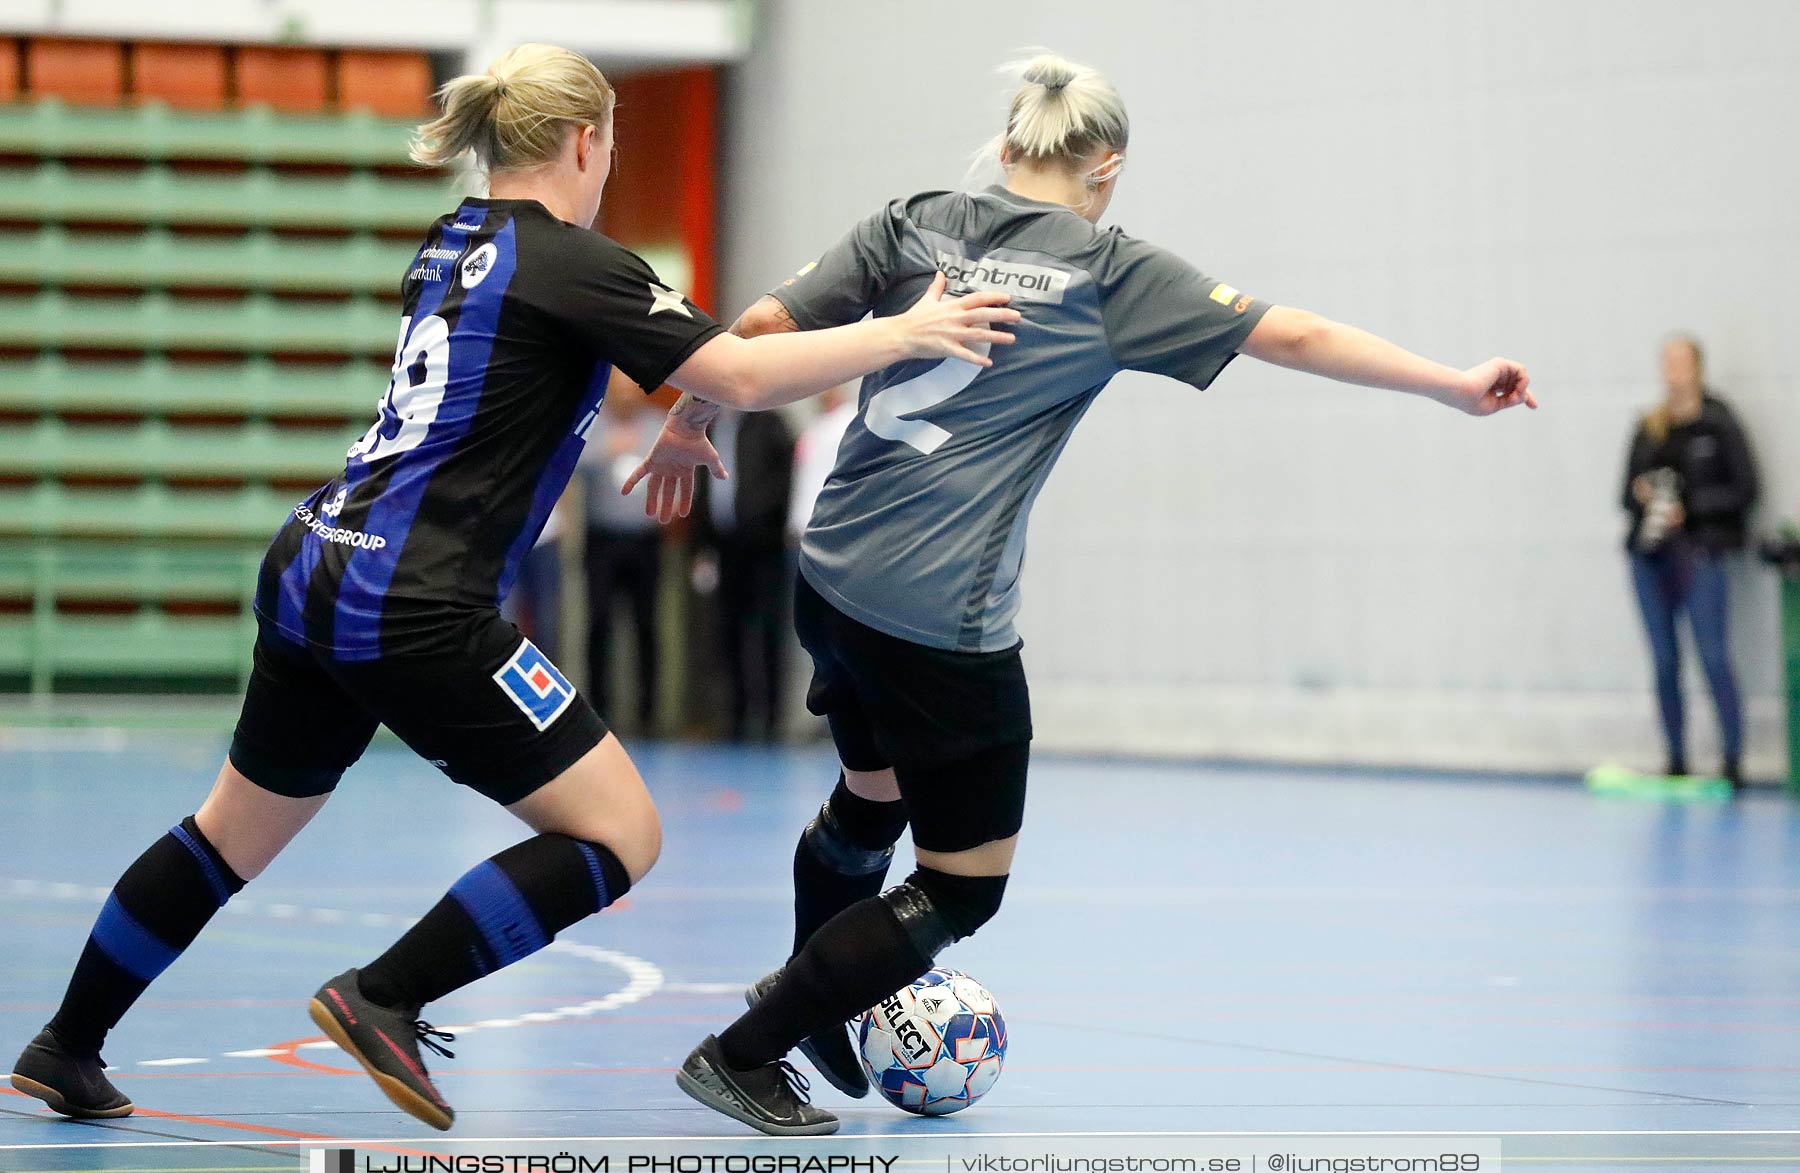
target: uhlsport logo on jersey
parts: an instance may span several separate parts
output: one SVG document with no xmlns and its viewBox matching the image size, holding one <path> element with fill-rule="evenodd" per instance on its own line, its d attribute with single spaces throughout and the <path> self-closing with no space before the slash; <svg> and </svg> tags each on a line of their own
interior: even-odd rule
<svg viewBox="0 0 1800 1173">
<path fill-rule="evenodd" d="M 988 290 L 1006 292 L 1019 299 L 1061 304 L 1070 279 L 1068 271 L 1022 262 L 1002 260 L 991 256 L 975 259 L 963 258 L 940 249 L 936 251 L 938 266 L 951 285 L 973 290 Z"/>
<path fill-rule="evenodd" d="M 532 721 L 538 730 L 543 730 L 565 710 L 574 698 L 575 690 L 547 656 L 526 639 L 504 665 L 492 677 L 514 702 Z"/>
<path fill-rule="evenodd" d="M 460 266 L 462 284 L 465 289 L 473 289 L 481 283 L 491 271 L 498 251 L 495 243 L 490 241 L 474 251 Z"/>
<path fill-rule="evenodd" d="M 355 1149 L 315 1149 L 310 1151 L 309 1173 L 355 1173 Z"/>
</svg>

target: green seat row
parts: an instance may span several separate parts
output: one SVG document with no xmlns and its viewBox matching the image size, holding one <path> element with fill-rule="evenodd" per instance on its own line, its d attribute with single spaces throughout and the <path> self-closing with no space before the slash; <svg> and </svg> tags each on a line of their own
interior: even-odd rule
<svg viewBox="0 0 1800 1173">
<path fill-rule="evenodd" d="M 228 363 L 177 363 L 158 355 L 131 362 L 72 361 L 52 353 L 25 360 L 0 360 L 0 414 L 124 414 L 150 416 L 169 415 L 274 418 L 341 418 L 364 423 L 371 421 L 390 376 L 389 364 L 360 359 L 326 365 L 283 365 L 261 357 Z"/>
<path fill-rule="evenodd" d="M 110 537 L 130 539 L 187 538 L 268 542 L 301 495 L 256 485 L 237 489 L 179 489 L 154 483 L 128 488 L 77 488 L 42 482 L 26 487 L 0 487 L 0 540 L 21 538 Z"/>
<path fill-rule="evenodd" d="M 32 235 L 13 237 L 0 252 L 0 282 L 19 285 L 237 289 L 388 294 L 396 292 L 413 252 L 409 246 L 364 235 L 341 239 L 280 237 L 258 230 L 239 237 L 178 236 L 159 228 L 137 233 L 73 233 L 49 224 Z"/>
<path fill-rule="evenodd" d="M 0 468 L 36 478 L 107 475 L 143 478 L 226 478 L 327 481 L 343 467 L 346 450 L 355 437 L 341 428 L 278 429 L 261 422 L 229 427 L 187 427 L 156 420 L 130 425 L 71 425 L 53 417 L 22 425 L 0 424 Z"/>
<path fill-rule="evenodd" d="M 384 166 L 407 165 L 412 123 L 355 112 L 325 116 L 281 114 L 262 106 L 217 113 L 179 112 L 156 102 L 130 108 L 69 107 L 53 99 L 0 105 L 0 153 L 46 157 L 219 160 Z"/>
<path fill-rule="evenodd" d="M 0 599 L 44 601 L 136 600 L 147 603 L 177 602 L 244 603 L 251 598 L 264 546 L 245 543 L 196 545 L 155 543 L 15 542 L 0 551 Z"/>
<path fill-rule="evenodd" d="M 245 618 L 225 616 L 177 616 L 146 610 L 123 616 L 57 615 L 53 620 L 14 615 L 0 616 L 0 672 L 29 676 L 34 691 L 46 691 L 70 677 L 246 677 L 253 630 Z"/>
<path fill-rule="evenodd" d="M 10 542 L 0 545 L 0 599 L 13 605 L 0 619 L 0 673 L 26 676 L 34 691 L 44 692 L 70 677 L 245 677 L 254 622 L 248 610 L 262 548 L 243 543 L 221 546 Z M 137 604 L 122 614 L 80 614 L 60 610 L 58 605 L 98 601 Z M 164 613 L 163 604 L 197 604 L 235 606 L 236 615 Z"/>
<path fill-rule="evenodd" d="M 282 301 L 260 293 L 224 300 L 174 298 L 159 292 L 133 297 L 76 298 L 59 291 L 42 291 L 33 295 L 0 297 L 0 346 L 27 349 L 103 348 L 125 350 L 196 350 L 259 353 L 303 352 L 391 357 L 394 351 L 398 325 L 395 310 L 365 296 L 339 302 Z"/>
<path fill-rule="evenodd" d="M 441 179 L 387 178 L 360 171 L 340 177 L 292 176 L 258 167 L 236 174 L 179 173 L 157 163 L 127 170 L 74 170 L 58 162 L 0 167 L 0 218 L 47 223 L 97 223 L 309 228 L 335 230 L 408 230 L 422 235 L 434 219 L 456 207 L 456 195 Z"/>
</svg>

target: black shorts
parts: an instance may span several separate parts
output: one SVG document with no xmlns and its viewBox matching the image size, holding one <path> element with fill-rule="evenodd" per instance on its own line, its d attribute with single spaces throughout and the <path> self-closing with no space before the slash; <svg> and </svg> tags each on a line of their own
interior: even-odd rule
<svg viewBox="0 0 1800 1173">
<path fill-rule="evenodd" d="M 810 711 L 827 718 L 842 764 L 857 772 L 893 768 L 906 806 L 915 845 L 934 851 L 959 851 L 1017 834 L 1022 824 L 1031 727 L 1029 694 L 1019 646 L 993 653 L 954 652 L 921 645 L 871 628 L 834 608 L 802 575 L 795 589 L 796 630 L 815 667 L 807 702 Z"/>
<path fill-rule="evenodd" d="M 385 724 L 410 747 L 453 779 L 504 805 L 521 800 L 569 768 L 607 735 L 607 728 L 589 704 L 545 656 L 496 611 L 467 620 L 451 652 L 394 655 L 367 661 L 335 661 L 328 650 L 300 645 L 264 624 L 255 643 L 252 675 L 230 751 L 232 765 L 261 788 L 292 798 L 328 794 L 369 745 L 378 724 Z"/>
</svg>

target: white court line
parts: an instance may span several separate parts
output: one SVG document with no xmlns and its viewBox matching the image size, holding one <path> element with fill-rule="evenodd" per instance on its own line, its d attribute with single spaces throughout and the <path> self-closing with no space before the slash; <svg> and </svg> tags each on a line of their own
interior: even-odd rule
<svg viewBox="0 0 1800 1173">
<path fill-rule="evenodd" d="M 1800 1130 L 1488 1130 L 1235 1131 L 1123 1131 L 963 1132 L 939 1135 L 912 1133 L 837 1133 L 831 1140 L 887 1140 L 907 1144 L 999 1139 L 1194 1139 L 1418 1138 L 1627 1137 L 1800 1137 Z M 391 1145 L 416 1142 L 419 1138 L 389 1136 L 372 1138 L 264 1139 L 246 1140 L 87 1142 L 13 1145 L 0 1144 L 0 1151 L 64 1149 L 254 1147 L 327 1147 Z M 775 1137 L 757 1134 L 725 1136 L 655 1135 L 499 1137 L 427 1137 L 432 1146 L 487 1144 L 556 1145 L 582 1143 L 604 1144 L 661 1142 L 742 1144 L 791 1142 L 820 1143 L 820 1138 Z"/>
<path fill-rule="evenodd" d="M 687 983 L 669 983 L 663 987 L 665 992 L 672 993 L 714 995 L 742 995 L 745 983 L 699 982 L 689 982 Z"/>
<path fill-rule="evenodd" d="M 442 1028 L 456 1034 L 583 1018 L 610 1011 L 645 1000 L 664 988 L 666 979 L 660 967 L 634 955 L 570 941 L 554 940 L 542 951 L 566 954 L 619 969 L 626 977 L 625 987 L 598 998 L 545 1011 L 528 1011 L 512 1018 L 489 1019 Z M 320 923 L 340 923 L 349 914 L 337 909 L 310 909 L 290 903 L 261 903 L 250 900 L 234 900 L 224 907 L 241 915 L 258 915 L 287 922 L 304 916 Z M 0 880 L 8 894 L 20 896 L 44 895 L 63 900 L 104 901 L 111 890 L 60 882 L 10 878 Z M 418 919 L 384 913 L 361 913 L 356 920 L 367 927 L 412 926 Z M 279 1049 L 257 1048 L 224 1052 L 230 1058 L 264 1058 L 289 1052 Z M 175 1066 L 208 1062 L 203 1058 L 139 1060 L 139 1066 Z M 320 1050 L 339 1049 L 332 1041 L 301 1043 L 296 1049 Z"/>
</svg>

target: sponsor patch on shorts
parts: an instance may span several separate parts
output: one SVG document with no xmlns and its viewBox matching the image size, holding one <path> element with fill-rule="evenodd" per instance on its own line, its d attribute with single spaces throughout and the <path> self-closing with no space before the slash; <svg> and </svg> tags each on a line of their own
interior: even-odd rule
<svg viewBox="0 0 1800 1173">
<path fill-rule="evenodd" d="M 564 711 L 574 699 L 575 691 L 567 679 L 544 654 L 526 638 L 503 666 L 494 674 L 493 679 L 531 720 L 537 729 L 542 731 Z"/>
</svg>

